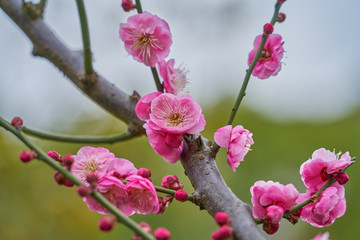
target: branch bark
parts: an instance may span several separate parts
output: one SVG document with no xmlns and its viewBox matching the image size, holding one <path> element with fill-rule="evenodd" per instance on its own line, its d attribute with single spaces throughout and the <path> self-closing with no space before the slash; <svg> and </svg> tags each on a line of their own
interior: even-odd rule
<svg viewBox="0 0 360 240">
<path fill-rule="evenodd" d="M 184 152 L 181 161 L 187 176 L 190 180 L 195 190 L 193 195 L 195 203 L 202 209 L 206 209 L 210 215 L 214 216 L 217 211 L 228 212 L 232 222 L 233 234 L 233 239 L 250 240 L 263 240 L 265 238 L 260 232 L 252 217 L 249 205 L 238 199 L 228 186 L 227 186 L 218 169 L 215 160 L 215 154 L 211 149 L 211 143 L 200 135 L 186 140 L 187 148 Z"/>
<path fill-rule="evenodd" d="M 143 122 L 138 119 L 135 113 L 134 108 L 139 96 L 135 91 L 132 97 L 116 87 L 101 76 L 97 74 L 85 75 L 84 66 L 84 57 L 82 52 L 74 51 L 65 46 L 46 24 L 42 18 L 38 18 L 33 20 L 26 15 L 22 10 L 22 0 L 0 0 L 0 6 L 5 12 L 23 31 L 33 43 L 33 55 L 46 58 L 56 66 L 82 91 L 98 104 L 105 109 L 128 124 L 129 131 L 134 134 L 139 135 L 145 133 L 142 127 Z M 251 215 L 249 206 L 237 198 L 225 183 L 216 165 L 215 158 L 215 153 L 211 151 L 209 142 L 200 136 L 197 138 L 188 139 L 187 144 L 188 149 L 184 151 L 181 161 L 186 173 L 190 180 L 195 190 L 194 196 L 196 200 L 197 205 L 205 209 L 213 216 L 216 212 L 221 211 L 227 212 L 230 216 L 232 220 L 233 234 L 234 239 L 259 240 L 265 239 L 258 229 Z"/>
<path fill-rule="evenodd" d="M 128 124 L 129 132 L 135 135 L 140 135 L 144 133 L 144 129 L 142 128 L 143 122 L 138 119 L 134 111 L 134 108 L 138 98 L 137 94 L 130 96 L 118 88 L 98 74 L 85 75 L 84 64 L 84 57 L 82 51 L 73 51 L 63 44 L 47 25 L 42 18 L 32 19 L 22 11 L 22 0 L 0 0 L 0 6 L 5 12 L 22 30 L 33 43 L 33 55 L 43 57 L 47 59 L 62 71 L 75 85 L 95 102 L 108 111 Z"/>
</svg>

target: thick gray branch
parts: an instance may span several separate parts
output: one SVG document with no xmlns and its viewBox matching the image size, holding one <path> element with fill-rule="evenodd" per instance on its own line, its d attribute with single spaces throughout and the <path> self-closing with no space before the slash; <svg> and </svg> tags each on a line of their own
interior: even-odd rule
<svg viewBox="0 0 360 240">
<path fill-rule="evenodd" d="M 22 0 L 0 0 L 0 6 L 6 13 L 23 31 L 33 43 L 33 55 L 44 57 L 54 64 L 61 71 L 87 95 L 98 104 L 105 109 L 128 124 L 129 131 L 135 134 L 140 134 L 144 133 L 142 126 L 143 122 L 138 119 L 135 114 L 134 109 L 137 100 L 136 96 L 130 96 L 116 87 L 101 76 L 96 74 L 84 76 L 84 58 L 82 52 L 72 51 L 62 43 L 56 35 L 51 31 L 42 18 L 38 18 L 34 21 L 26 14 L 22 10 Z"/>
<path fill-rule="evenodd" d="M 220 211 L 227 212 L 232 219 L 233 235 L 234 239 L 255 240 L 261 240 L 265 239 L 258 229 L 251 215 L 250 207 L 245 203 L 238 199 L 224 181 L 217 167 L 215 160 L 215 154 L 211 151 L 209 141 L 199 136 L 197 139 L 187 139 L 187 149 L 183 154 L 181 161 L 187 176 L 190 180 L 195 190 L 194 197 L 197 203 L 200 207 L 205 209 L 213 216 Z"/>
<path fill-rule="evenodd" d="M 69 50 L 48 27 L 41 17 L 33 20 L 23 13 L 22 8 L 22 0 L 0 0 L 0 6 L 9 16 L 24 32 L 29 37 L 33 44 L 33 55 L 46 58 L 56 66 L 88 96 L 101 106 L 117 117 L 125 121 L 128 125 L 130 131 L 136 134 L 143 134 L 142 122 L 137 118 L 134 111 L 134 107 L 138 99 L 138 95 L 129 96 L 99 75 L 84 75 L 84 62 L 83 53 Z M 199 206 L 206 209 L 212 216 L 219 211 L 225 211 L 231 216 L 234 233 L 234 239 L 259 240 L 265 239 L 256 226 L 252 218 L 249 207 L 235 196 L 225 183 L 219 172 L 215 162 L 215 155 L 210 150 L 208 141 L 204 139 L 200 135 L 200 138 L 187 141 L 188 148 L 184 153 L 181 161 L 184 167 L 186 173 L 195 189 L 195 197 Z"/>
</svg>

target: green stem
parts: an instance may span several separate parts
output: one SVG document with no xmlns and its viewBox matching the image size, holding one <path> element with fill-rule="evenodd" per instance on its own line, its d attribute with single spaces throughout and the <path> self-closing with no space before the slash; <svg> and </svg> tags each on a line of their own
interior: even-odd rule
<svg viewBox="0 0 360 240">
<path fill-rule="evenodd" d="M 31 149 L 37 153 L 38 159 L 42 160 L 53 168 L 58 171 L 71 181 L 77 185 L 85 185 L 81 181 L 76 178 L 71 172 L 65 169 L 57 162 L 51 158 L 44 152 L 38 147 L 29 141 L 20 130 L 15 129 L 11 124 L 1 117 L 0 118 L 0 126 L 14 134 L 15 136 Z M 91 196 L 95 199 L 103 206 L 113 214 L 117 219 L 117 221 L 122 223 L 132 230 L 137 233 L 145 239 L 150 240 L 156 240 L 153 236 L 143 230 L 136 222 L 129 218 L 108 201 L 105 197 L 98 192 L 94 191 Z"/>
<path fill-rule="evenodd" d="M 260 59 L 261 53 L 268 37 L 268 36 L 263 35 L 262 38 L 261 42 L 255 56 L 246 72 L 246 74 L 243 83 L 231 112 L 229 118 L 227 122 L 227 125 L 232 125 L 236 114 L 244 96 L 246 95 L 246 89 L 251 76 L 251 74 L 258 60 Z M 278 13 L 280 9 L 281 5 L 276 4 L 275 7 L 274 13 L 271 22 L 273 25 L 277 19 Z"/>
<path fill-rule="evenodd" d="M 50 133 L 47 133 L 35 130 L 25 127 L 24 126 L 23 131 L 23 132 L 29 135 L 40 138 L 49 140 L 66 142 L 77 143 L 98 144 L 112 144 L 118 142 L 125 141 L 134 138 L 135 136 L 128 132 L 110 136 L 102 137 L 78 137 L 62 135 L 58 135 Z"/>
<path fill-rule="evenodd" d="M 164 91 L 163 86 L 160 81 L 158 73 L 156 68 L 155 67 L 151 67 L 151 71 L 153 75 L 156 86 L 158 91 L 162 92 Z"/>
<path fill-rule="evenodd" d="M 92 66 L 92 57 L 90 45 L 89 31 L 88 26 L 85 8 L 84 5 L 83 0 L 76 0 L 80 19 L 82 35 L 83 45 L 84 57 L 84 61 L 85 71 L 86 75 L 91 74 L 94 72 Z"/>
<path fill-rule="evenodd" d="M 136 0 L 136 7 L 137 11 L 140 15 L 141 12 L 142 14 L 143 12 L 140 0 Z"/>
</svg>

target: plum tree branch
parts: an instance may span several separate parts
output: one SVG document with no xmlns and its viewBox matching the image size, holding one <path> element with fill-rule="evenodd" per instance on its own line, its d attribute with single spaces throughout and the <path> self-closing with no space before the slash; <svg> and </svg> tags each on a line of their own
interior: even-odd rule
<svg viewBox="0 0 360 240">
<path fill-rule="evenodd" d="M 143 122 L 138 119 L 134 111 L 135 106 L 139 96 L 137 94 L 129 95 L 118 88 L 101 76 L 95 73 L 90 75 L 85 75 L 84 64 L 84 57 L 82 52 L 78 51 L 73 51 L 63 44 L 47 25 L 42 18 L 38 18 L 33 20 L 22 11 L 22 0 L 0 0 L 0 6 L 5 12 L 22 30 L 33 43 L 33 55 L 43 57 L 47 59 L 62 71 L 75 85 L 95 102 L 108 111 L 128 124 L 129 132 L 135 135 L 140 135 L 144 133 L 144 129 L 142 128 Z"/>
<path fill-rule="evenodd" d="M 0 6 L 5 12 L 23 31 L 33 43 L 33 55 L 46 58 L 62 71 L 76 86 L 98 104 L 105 109 L 128 124 L 129 132 L 135 135 L 140 135 L 144 133 L 143 122 L 138 119 L 135 113 L 134 109 L 139 96 L 135 91 L 132 97 L 116 87 L 97 73 L 85 75 L 84 66 L 84 57 L 82 52 L 73 51 L 66 47 L 50 29 L 41 17 L 33 20 L 26 15 L 22 10 L 22 0 L 0 0 Z M 251 215 L 249 206 L 237 198 L 225 183 L 215 163 L 215 157 L 216 153 L 210 149 L 210 143 L 199 135 L 198 139 L 193 137 L 187 140 L 188 149 L 184 153 L 181 161 L 186 173 L 195 189 L 194 200 L 200 207 L 206 209 L 212 216 L 219 211 L 224 211 L 228 213 L 232 219 L 233 235 L 234 239 L 260 240 L 265 239 L 257 227 Z"/>
</svg>

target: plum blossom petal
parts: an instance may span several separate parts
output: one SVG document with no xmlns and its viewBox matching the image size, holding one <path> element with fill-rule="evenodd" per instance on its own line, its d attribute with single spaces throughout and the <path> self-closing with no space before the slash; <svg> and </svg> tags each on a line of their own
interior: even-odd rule
<svg viewBox="0 0 360 240">
<path fill-rule="evenodd" d="M 80 149 L 77 154 L 73 156 L 74 162 L 71 167 L 71 171 L 74 175 L 76 177 L 86 185 L 89 185 L 86 180 L 86 176 L 91 172 L 95 174 L 100 181 L 106 175 L 107 171 L 107 162 L 115 159 L 115 155 L 105 148 L 100 147 L 96 148 L 87 146 Z"/>
<path fill-rule="evenodd" d="M 143 126 L 146 130 L 147 135 L 149 139 L 150 145 L 154 148 L 155 152 L 162 156 L 164 160 L 170 163 L 176 163 L 180 159 L 183 149 L 183 139 L 182 135 L 165 132 L 150 120 Z"/>
<path fill-rule="evenodd" d="M 138 175 L 133 175 L 128 177 L 126 185 L 129 198 L 129 204 L 136 213 L 143 214 L 148 214 L 152 213 L 154 214 L 158 213 L 159 209 L 159 201 L 156 192 L 155 188 L 151 181 Z"/>
<path fill-rule="evenodd" d="M 326 233 L 321 234 L 323 233 L 320 233 L 314 238 L 310 240 L 329 240 L 329 232 L 324 232 Z"/>
<path fill-rule="evenodd" d="M 171 59 L 167 62 L 164 60 L 160 62 L 159 61 L 158 68 L 161 76 L 164 82 L 164 88 L 167 93 L 170 93 L 176 95 L 180 92 L 185 88 L 187 82 L 186 75 L 184 70 L 178 68 L 174 68 L 175 60 Z"/>
<path fill-rule="evenodd" d="M 145 121 L 149 119 L 150 118 L 149 115 L 151 111 L 151 106 L 152 100 L 162 94 L 162 92 L 156 91 L 158 92 L 153 92 L 146 95 L 141 98 L 140 99 L 137 104 L 135 108 L 136 115 L 137 115 L 139 119 Z"/>
<path fill-rule="evenodd" d="M 126 51 L 133 56 L 134 60 L 144 63 L 146 66 L 155 67 L 157 63 L 163 60 L 168 56 L 172 42 L 170 29 L 167 23 L 162 19 L 155 15 L 145 12 L 128 17 L 127 23 L 120 24 L 120 32 L 119 30 L 120 37 L 124 42 Z"/>
<path fill-rule="evenodd" d="M 126 186 L 122 181 L 117 178 L 110 176 L 108 176 L 101 179 L 96 186 L 96 190 L 102 194 L 106 198 L 114 205 L 126 215 L 129 216 L 134 213 L 133 209 L 128 205 L 129 201 Z M 89 209 L 97 212 L 101 214 L 109 214 L 110 212 L 94 199 L 90 195 L 83 198 L 86 203 Z"/>
<path fill-rule="evenodd" d="M 283 52 L 284 52 L 282 39 L 280 35 L 276 34 L 270 34 L 265 44 L 260 58 L 253 69 L 252 74 L 253 75 L 261 79 L 265 79 L 278 74 L 281 69 L 281 60 L 283 56 Z M 262 35 L 260 35 L 255 38 L 254 44 L 254 48 L 249 54 L 248 65 L 250 66 L 252 61 L 254 58 L 259 47 L 260 43 L 262 39 Z"/>
<path fill-rule="evenodd" d="M 276 225 L 279 223 L 284 212 L 291 209 L 299 195 L 299 194 L 295 187 L 291 183 L 285 186 L 277 182 L 269 181 L 268 182 L 262 181 L 257 181 L 250 189 L 250 190 L 252 196 L 251 201 L 253 205 L 252 212 L 254 218 L 262 218 L 265 228 L 270 228 L 274 230 Z M 271 232 L 271 234 L 275 232 Z"/>
<path fill-rule="evenodd" d="M 300 172 L 301 178 L 305 184 L 308 188 L 313 187 L 321 188 L 327 181 L 331 177 L 339 173 L 346 167 L 352 164 L 351 158 L 348 152 L 344 153 L 340 158 L 340 154 L 336 154 L 328 150 L 321 148 L 312 153 L 312 158 L 303 163 L 300 168 Z"/>
<path fill-rule="evenodd" d="M 334 223 L 335 219 L 345 215 L 346 207 L 345 190 L 343 186 L 337 183 L 335 183 L 329 187 L 322 192 L 319 197 L 313 198 L 312 202 L 302 208 L 301 215 L 302 220 L 307 222 L 316 227 L 321 227 L 328 226 Z M 309 198 L 319 190 L 313 186 L 307 190 L 305 194 L 300 194 L 297 203 L 299 203 Z"/>
<path fill-rule="evenodd" d="M 250 149 L 250 147 L 254 142 L 252 138 L 252 133 L 248 130 L 239 125 L 234 127 L 233 130 L 231 124 L 221 128 L 216 131 L 214 135 L 215 142 L 220 146 L 228 149 L 227 161 L 232 170 L 235 172 L 241 161 L 243 161 L 245 156 Z"/>
<path fill-rule="evenodd" d="M 168 93 L 165 93 L 153 99 L 151 106 L 150 118 L 156 125 L 162 129 L 167 132 L 176 134 L 187 133 L 193 134 L 199 132 L 203 130 L 206 123 L 202 115 L 202 111 L 200 105 L 189 95 L 185 94 L 176 96 Z"/>
</svg>

